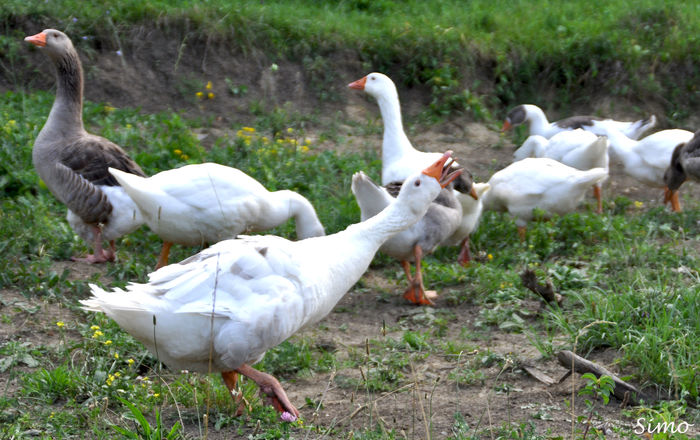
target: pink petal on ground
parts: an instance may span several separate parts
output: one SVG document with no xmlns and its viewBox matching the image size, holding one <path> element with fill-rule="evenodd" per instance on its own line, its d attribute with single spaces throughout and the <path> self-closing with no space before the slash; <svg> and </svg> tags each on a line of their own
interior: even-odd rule
<svg viewBox="0 0 700 440">
<path fill-rule="evenodd" d="M 287 422 L 292 422 L 296 421 L 297 417 L 290 413 L 286 411 L 281 414 L 281 420 Z"/>
</svg>

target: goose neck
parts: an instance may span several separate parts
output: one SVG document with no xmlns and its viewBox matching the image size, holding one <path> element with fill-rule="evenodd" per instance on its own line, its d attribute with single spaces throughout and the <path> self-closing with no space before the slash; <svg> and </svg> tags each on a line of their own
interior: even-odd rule
<svg viewBox="0 0 700 440">
<path fill-rule="evenodd" d="M 544 113 L 539 107 L 535 106 L 529 106 L 528 109 L 528 116 L 529 130 L 531 135 L 533 134 L 546 135 L 547 132 L 550 125 L 550 123 Z"/>
<path fill-rule="evenodd" d="M 77 53 L 72 49 L 66 53 L 58 57 L 52 57 L 56 70 L 57 86 L 56 97 L 46 124 L 51 128 L 59 129 L 63 132 L 74 130 L 83 131 L 82 113 L 83 101 L 83 73 L 81 63 Z"/>
<path fill-rule="evenodd" d="M 383 161 L 390 161 L 394 158 L 401 155 L 414 150 L 404 131 L 400 107 L 399 97 L 393 94 L 389 96 L 381 96 L 377 99 L 384 126 L 382 156 L 383 154 Z"/>
</svg>

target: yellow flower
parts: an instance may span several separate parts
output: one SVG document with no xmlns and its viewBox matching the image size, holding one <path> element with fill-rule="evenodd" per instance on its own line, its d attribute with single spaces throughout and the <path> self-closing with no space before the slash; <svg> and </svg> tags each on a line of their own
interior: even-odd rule
<svg viewBox="0 0 700 440">
<path fill-rule="evenodd" d="M 61 328 L 65 326 L 65 323 L 63 321 L 60 321 L 56 322 L 56 325 L 60 328 Z"/>
<path fill-rule="evenodd" d="M 178 156 L 182 155 L 182 151 L 179 149 L 175 149 L 173 152 L 174 154 Z"/>
<path fill-rule="evenodd" d="M 262 137 L 262 140 L 263 144 L 267 144 L 269 143 L 269 139 L 266 137 Z"/>
<path fill-rule="evenodd" d="M 212 82 L 210 81 L 208 81 L 205 87 L 207 90 L 211 90 L 212 88 Z"/>
<path fill-rule="evenodd" d="M 114 375 L 116 377 L 120 377 L 121 375 L 121 373 L 119 372 L 115 372 Z"/>
<path fill-rule="evenodd" d="M 108 105 L 105 105 L 104 107 L 104 111 L 108 113 L 110 113 L 114 111 L 115 109 L 116 108 Z"/>
<path fill-rule="evenodd" d="M 196 97 L 200 99 L 203 98 L 203 94 L 204 96 L 203 92 L 199 91 L 200 92 L 196 92 Z"/>
<path fill-rule="evenodd" d="M 93 333 L 92 338 L 95 339 L 99 337 L 104 335 L 104 333 L 99 330 L 97 330 Z"/>
<path fill-rule="evenodd" d="M 130 360 L 129 358 L 127 362 L 129 366 L 133 365 L 135 363 L 134 359 L 130 358 Z"/>
<path fill-rule="evenodd" d="M 161 395 L 158 393 L 154 393 L 153 396 L 155 398 L 157 398 Z"/>
<path fill-rule="evenodd" d="M 254 133 L 256 131 L 255 128 L 246 126 L 241 128 L 243 129 L 242 130 L 250 133 Z"/>
<path fill-rule="evenodd" d="M 89 328 L 92 330 L 99 330 L 100 328 L 99 326 L 95 325 L 94 325 Z"/>
<path fill-rule="evenodd" d="M 209 92 L 207 95 L 208 99 L 213 99 L 215 96 L 216 95 L 212 92 Z"/>
<path fill-rule="evenodd" d="M 182 160 L 186 160 L 190 157 L 186 154 L 182 154 L 181 157 Z"/>
<path fill-rule="evenodd" d="M 112 343 L 112 341 L 110 340 L 108 340 L 103 343 L 106 345 L 111 345 Z"/>
<path fill-rule="evenodd" d="M 644 203 L 640 201 L 635 201 L 634 204 L 635 207 L 639 209 L 641 209 L 644 205 Z"/>
<path fill-rule="evenodd" d="M 493 255 L 489 253 L 487 256 L 487 257 L 489 261 L 493 260 Z"/>
<path fill-rule="evenodd" d="M 305 145 L 304 144 L 301 148 L 301 151 L 304 152 L 304 153 L 309 151 L 309 148 Z"/>
<path fill-rule="evenodd" d="M 290 128 L 287 128 L 287 132 L 290 133 L 290 134 L 294 132 L 294 129 L 292 127 L 288 127 Z"/>
<path fill-rule="evenodd" d="M 114 353 L 114 357 L 115 359 L 119 359 L 119 357 L 120 357 L 118 353 Z"/>
<path fill-rule="evenodd" d="M 129 129 L 133 128 L 132 124 L 127 123 L 126 126 L 127 129 Z"/>
<path fill-rule="evenodd" d="M 304 143 L 304 144 L 309 145 L 311 144 L 311 139 L 307 138 L 305 138 Z"/>
</svg>

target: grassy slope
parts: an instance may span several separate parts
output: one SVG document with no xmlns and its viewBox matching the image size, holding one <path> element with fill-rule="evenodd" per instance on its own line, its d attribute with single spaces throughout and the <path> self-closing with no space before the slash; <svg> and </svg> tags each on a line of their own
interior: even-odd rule
<svg viewBox="0 0 700 440">
<path fill-rule="evenodd" d="M 600 5 L 589 2 L 477 1 L 464 2 L 449 0 L 427 2 L 415 1 L 365 0 L 326 2 L 321 7 L 299 0 L 273 2 L 212 0 L 207 2 L 122 0 L 113 2 L 84 4 L 76 0 L 40 1 L 27 2 L 12 0 L 0 4 L 0 18 L 9 36 L 2 40 L 8 52 L 16 40 L 15 23 L 39 22 L 78 34 L 92 35 L 109 44 L 120 31 L 133 26 L 162 27 L 171 32 L 186 29 L 190 32 L 240 45 L 244 50 L 253 47 L 299 60 L 304 56 L 324 56 L 337 49 L 351 49 L 372 69 L 390 72 L 405 84 L 424 83 L 430 85 L 442 111 L 463 111 L 468 102 L 461 97 L 464 87 L 473 88 L 475 79 L 486 80 L 480 90 L 488 92 L 487 102 L 491 107 L 510 106 L 518 101 L 538 99 L 544 89 L 555 93 L 554 107 L 586 103 L 592 93 L 624 97 L 642 107 L 651 102 L 661 105 L 668 117 L 677 122 L 684 119 L 698 101 L 698 72 L 687 66 L 698 62 L 700 43 L 695 31 L 700 25 L 700 16 L 696 2 L 665 2 L 646 0 L 634 2 L 606 2 Z"/>
</svg>

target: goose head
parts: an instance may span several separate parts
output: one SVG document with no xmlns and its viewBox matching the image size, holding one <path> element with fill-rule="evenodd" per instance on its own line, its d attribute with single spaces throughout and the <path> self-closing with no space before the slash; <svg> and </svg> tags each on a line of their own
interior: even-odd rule
<svg viewBox="0 0 700 440">
<path fill-rule="evenodd" d="M 505 131 L 509 130 L 513 127 L 525 122 L 527 118 L 527 113 L 526 109 L 524 105 L 519 105 L 510 110 L 503 124 L 501 131 Z"/>
<path fill-rule="evenodd" d="M 462 173 L 462 169 L 452 169 L 452 151 L 446 151 L 440 159 L 419 173 L 405 180 L 397 197 L 397 202 L 404 204 L 409 208 L 412 213 L 416 214 L 424 212 L 432 201 L 439 195 L 440 191 L 448 185 Z"/>
<path fill-rule="evenodd" d="M 368 94 L 374 97 L 375 99 L 396 97 L 398 100 L 398 94 L 394 82 L 387 76 L 381 73 L 373 72 L 349 84 L 348 87 L 353 89 L 365 91 Z"/>
<path fill-rule="evenodd" d="M 39 33 L 25 38 L 25 41 L 43 49 L 47 54 L 53 58 L 59 58 L 74 49 L 73 45 L 69 37 L 63 32 L 53 29 L 46 29 Z"/>
<path fill-rule="evenodd" d="M 519 105 L 511 109 L 508 113 L 501 130 L 503 132 L 507 131 L 516 126 L 526 122 L 531 123 L 533 117 L 537 117 L 538 115 L 546 120 L 542 111 L 539 107 L 529 104 L 522 104 L 524 105 Z"/>
</svg>

